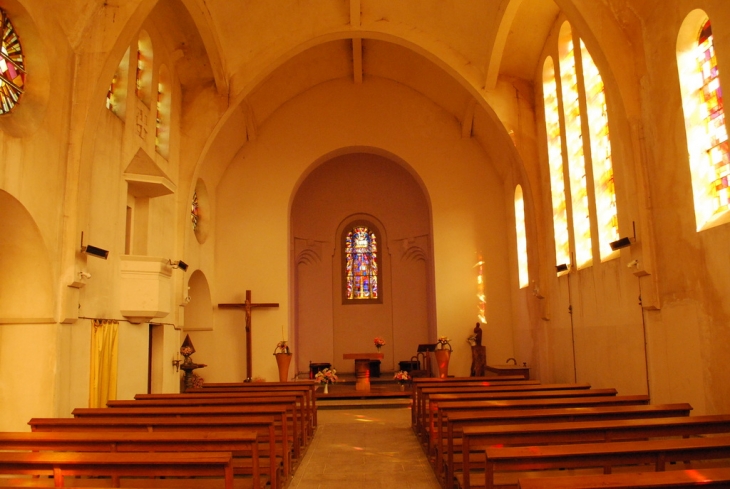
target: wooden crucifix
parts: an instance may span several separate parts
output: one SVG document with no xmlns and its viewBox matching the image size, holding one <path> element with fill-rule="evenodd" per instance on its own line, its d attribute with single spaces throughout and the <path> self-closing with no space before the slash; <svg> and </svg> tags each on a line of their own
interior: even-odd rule
<svg viewBox="0 0 730 489">
<path fill-rule="evenodd" d="M 246 316 L 245 328 L 246 334 L 246 352 L 247 356 L 246 363 L 246 373 L 247 377 L 245 381 L 250 383 L 252 380 L 252 344 L 251 321 L 251 316 L 253 308 L 272 307 L 279 307 L 279 303 L 251 303 L 251 290 L 246 290 L 246 298 L 244 303 L 230 303 L 218 304 L 218 307 L 222 309 L 244 309 Z"/>
</svg>

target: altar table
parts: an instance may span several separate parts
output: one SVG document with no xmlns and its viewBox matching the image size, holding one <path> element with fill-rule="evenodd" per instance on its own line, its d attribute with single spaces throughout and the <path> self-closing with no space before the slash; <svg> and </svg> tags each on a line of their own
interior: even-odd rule
<svg viewBox="0 0 730 489">
<path fill-rule="evenodd" d="M 343 359 L 355 359 L 356 391 L 370 391 L 370 379 L 369 368 L 371 360 L 382 360 L 385 356 L 381 353 L 343 353 Z"/>
</svg>

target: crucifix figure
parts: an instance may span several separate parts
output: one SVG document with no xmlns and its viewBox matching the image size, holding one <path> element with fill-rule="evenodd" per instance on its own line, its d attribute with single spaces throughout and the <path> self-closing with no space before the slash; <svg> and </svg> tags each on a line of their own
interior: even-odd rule
<svg viewBox="0 0 730 489">
<path fill-rule="evenodd" d="M 246 314 L 245 330 L 246 332 L 246 352 L 247 356 L 246 363 L 246 382 L 252 382 L 252 346 L 251 323 L 251 316 L 253 308 L 272 307 L 279 307 L 279 303 L 251 303 L 251 290 L 246 290 L 246 298 L 244 303 L 230 303 L 218 304 L 218 307 L 222 309 L 244 309 Z"/>
</svg>

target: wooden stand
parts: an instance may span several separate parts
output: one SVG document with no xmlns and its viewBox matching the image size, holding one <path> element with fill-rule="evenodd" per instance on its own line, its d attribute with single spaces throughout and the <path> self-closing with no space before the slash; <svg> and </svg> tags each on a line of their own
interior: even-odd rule
<svg viewBox="0 0 730 489">
<path fill-rule="evenodd" d="M 477 345 L 471 347 L 472 351 L 472 362 L 470 376 L 475 377 L 481 377 L 485 375 L 486 361 L 486 346 L 475 346 Z"/>
<path fill-rule="evenodd" d="M 347 353 L 343 355 L 343 359 L 355 359 L 356 391 L 361 391 L 370 392 L 370 360 L 382 360 L 385 356 L 380 353 Z"/>
</svg>

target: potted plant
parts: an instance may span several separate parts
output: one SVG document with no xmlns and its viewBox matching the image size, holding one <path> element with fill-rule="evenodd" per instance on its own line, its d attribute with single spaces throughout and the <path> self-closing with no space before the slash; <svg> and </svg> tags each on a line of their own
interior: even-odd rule
<svg viewBox="0 0 730 489">
<path fill-rule="evenodd" d="M 291 352 L 287 344 L 287 341 L 283 340 L 277 343 L 274 353 L 276 359 L 279 372 L 279 382 L 287 382 L 288 376 L 289 367 L 291 360 Z"/>
</svg>

